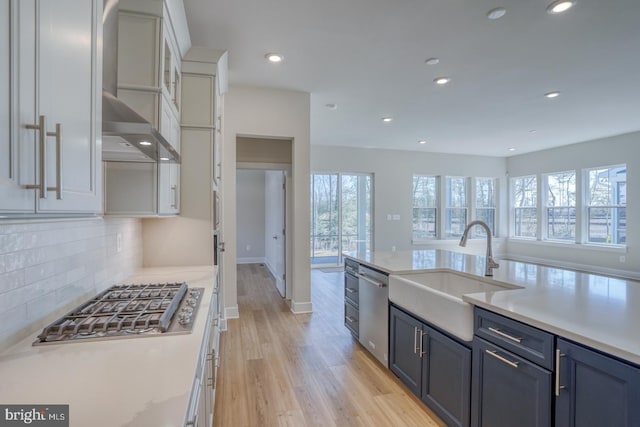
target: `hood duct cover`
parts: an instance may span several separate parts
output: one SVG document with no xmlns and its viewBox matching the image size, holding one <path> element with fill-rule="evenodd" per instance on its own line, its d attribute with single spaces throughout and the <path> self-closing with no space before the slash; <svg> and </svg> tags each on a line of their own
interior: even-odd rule
<svg viewBox="0 0 640 427">
<path fill-rule="evenodd" d="M 103 143 L 102 158 L 106 161 L 122 161 L 145 162 L 168 161 L 180 163 L 180 156 L 170 143 L 152 125 L 133 109 L 117 98 L 117 57 L 118 35 L 118 0 L 105 0 L 103 11 L 103 86 L 102 107 L 102 129 Z"/>
</svg>

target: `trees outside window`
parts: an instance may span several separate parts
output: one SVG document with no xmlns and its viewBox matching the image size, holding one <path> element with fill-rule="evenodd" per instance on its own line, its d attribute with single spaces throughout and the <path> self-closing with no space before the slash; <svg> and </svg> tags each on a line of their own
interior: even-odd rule
<svg viewBox="0 0 640 427">
<path fill-rule="evenodd" d="M 513 203 L 512 207 L 513 217 L 513 231 L 512 235 L 515 237 L 528 238 L 537 238 L 537 177 L 533 175 L 531 176 L 516 177 L 511 179 L 512 197 Z"/>
<path fill-rule="evenodd" d="M 546 202 L 547 238 L 553 240 L 564 240 L 575 241 L 576 237 L 576 175 L 575 171 L 562 172 L 546 175 L 546 183 L 547 191 Z"/>
</svg>

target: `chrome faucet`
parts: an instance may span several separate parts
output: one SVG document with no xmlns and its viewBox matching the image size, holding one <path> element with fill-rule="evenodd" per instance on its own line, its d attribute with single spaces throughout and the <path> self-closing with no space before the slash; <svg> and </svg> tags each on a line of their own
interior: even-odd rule
<svg viewBox="0 0 640 427">
<path fill-rule="evenodd" d="M 463 233 L 459 243 L 460 246 L 465 247 L 467 242 L 469 230 L 475 225 L 479 225 L 485 229 L 487 237 L 487 243 L 485 265 L 485 276 L 493 276 L 493 269 L 499 267 L 499 263 L 495 262 L 492 256 L 492 238 L 491 231 L 489 227 L 485 222 L 478 220 L 474 220 L 467 225 Z"/>
</svg>

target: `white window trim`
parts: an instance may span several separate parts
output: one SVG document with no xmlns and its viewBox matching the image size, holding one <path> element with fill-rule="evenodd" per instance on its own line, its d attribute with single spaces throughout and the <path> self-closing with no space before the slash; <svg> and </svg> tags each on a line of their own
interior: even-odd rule
<svg viewBox="0 0 640 427">
<path fill-rule="evenodd" d="M 629 167 L 625 164 L 616 164 L 584 168 L 579 170 L 575 170 L 576 178 L 576 219 L 575 240 L 552 239 L 548 237 L 547 222 L 547 195 L 548 187 L 547 176 L 571 171 L 571 170 L 523 175 L 508 178 L 508 200 L 509 212 L 507 241 L 512 241 L 520 243 L 566 247 L 571 244 L 572 249 L 586 250 L 625 254 L 627 253 L 627 244 L 608 244 L 588 241 L 588 210 L 591 206 L 586 203 L 589 197 L 588 175 L 591 170 Z M 536 204 L 537 218 L 536 237 L 515 236 L 515 198 L 513 181 L 527 177 L 536 177 L 537 185 L 537 199 Z M 616 205 L 610 207 L 620 207 Z"/>
</svg>

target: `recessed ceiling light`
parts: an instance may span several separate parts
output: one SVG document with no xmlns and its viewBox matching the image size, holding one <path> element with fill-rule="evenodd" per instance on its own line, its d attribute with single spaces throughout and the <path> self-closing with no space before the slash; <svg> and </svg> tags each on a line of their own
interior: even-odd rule
<svg viewBox="0 0 640 427">
<path fill-rule="evenodd" d="M 391 117 L 383 117 L 381 120 L 386 123 L 392 122 L 393 120 L 393 118 Z"/>
<path fill-rule="evenodd" d="M 277 53 L 267 53 L 265 56 L 265 58 L 271 62 L 277 63 L 282 61 L 284 58 L 281 54 Z"/>
<path fill-rule="evenodd" d="M 566 11 L 571 8 L 576 4 L 576 0 L 556 0 L 550 4 L 547 8 L 547 12 L 551 14 L 558 14 Z"/>
<path fill-rule="evenodd" d="M 152 145 L 152 143 L 148 141 L 143 141 L 139 142 L 139 144 L 144 146 L 148 146 Z"/>
<path fill-rule="evenodd" d="M 436 84 L 440 85 L 444 85 L 450 82 L 451 80 L 451 78 L 447 77 L 438 77 L 433 80 Z"/>
<path fill-rule="evenodd" d="M 487 17 L 492 20 L 494 20 L 498 19 L 502 17 L 506 14 L 506 9 L 502 7 L 497 7 L 487 12 Z"/>
<path fill-rule="evenodd" d="M 552 91 L 554 92 L 549 92 L 544 94 L 545 97 L 551 99 L 558 97 L 560 94 L 560 92 L 558 91 Z"/>
<path fill-rule="evenodd" d="M 418 143 L 421 144 L 425 144 L 428 142 L 425 140 L 419 140 Z"/>
<path fill-rule="evenodd" d="M 425 64 L 430 65 L 435 65 L 439 63 L 439 59 L 434 57 L 433 57 L 425 60 Z"/>
<path fill-rule="evenodd" d="M 166 157 L 161 157 L 160 160 L 163 161 L 167 161 L 170 159 Z"/>
<path fill-rule="evenodd" d="M 338 104 L 332 103 L 327 103 L 329 104 L 325 104 L 325 107 L 332 110 L 336 110 L 338 106 L 336 105 Z"/>
<path fill-rule="evenodd" d="M 528 132 L 532 134 L 538 133 L 537 132 L 537 130 L 533 129 Z"/>
<path fill-rule="evenodd" d="M 515 147 L 511 147 L 507 149 L 509 150 L 508 151 L 512 152 L 516 151 L 516 148 Z"/>
</svg>

